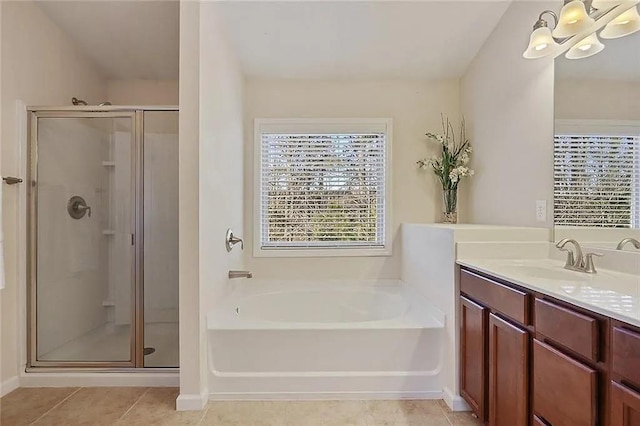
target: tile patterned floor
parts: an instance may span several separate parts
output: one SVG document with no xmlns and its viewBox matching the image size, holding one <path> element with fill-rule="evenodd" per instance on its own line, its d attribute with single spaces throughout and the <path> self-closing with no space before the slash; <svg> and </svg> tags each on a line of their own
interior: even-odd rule
<svg viewBox="0 0 640 426">
<path fill-rule="evenodd" d="M 174 410 L 178 388 L 129 388 L 21 388 L 0 399 L 0 426 L 32 425 L 70 426 L 83 425 L 165 425 L 169 426 L 192 425 L 223 426 L 345 426 L 349 425 L 358 426 L 465 426 L 482 424 L 468 413 L 452 413 L 442 401 L 294 401 L 210 402 L 202 412 L 178 412 Z"/>
</svg>

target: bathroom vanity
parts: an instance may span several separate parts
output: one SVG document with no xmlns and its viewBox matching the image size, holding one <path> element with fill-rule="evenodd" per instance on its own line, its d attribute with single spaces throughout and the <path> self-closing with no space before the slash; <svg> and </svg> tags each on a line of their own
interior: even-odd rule
<svg viewBox="0 0 640 426">
<path fill-rule="evenodd" d="M 471 262 L 459 262 L 460 342 L 460 393 L 480 419 L 496 426 L 544 425 L 563 426 L 601 425 L 620 426 L 640 426 L 640 297 L 640 280 L 628 275 L 629 279 L 610 291 L 589 283 L 593 279 L 607 279 L 606 272 L 599 278 L 585 277 L 581 283 L 574 275 L 562 276 L 561 266 L 553 265 L 548 276 L 544 276 L 542 266 L 531 285 L 517 274 L 517 266 L 513 266 L 514 273 L 493 273 L 491 268 Z M 556 272 L 562 279 L 553 279 Z"/>
</svg>

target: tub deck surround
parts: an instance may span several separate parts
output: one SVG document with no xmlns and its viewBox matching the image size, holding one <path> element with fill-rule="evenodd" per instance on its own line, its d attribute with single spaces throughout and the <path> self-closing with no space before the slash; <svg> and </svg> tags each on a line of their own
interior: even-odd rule
<svg viewBox="0 0 640 426">
<path fill-rule="evenodd" d="M 210 381 L 210 399 L 363 399 L 442 398 L 444 357 L 443 331 L 446 321 L 444 314 L 435 308 L 414 288 L 396 280 L 365 282 L 336 281 L 332 282 L 270 281 L 253 280 L 236 284 L 234 290 L 207 316 Z"/>
<path fill-rule="evenodd" d="M 528 257 L 533 256 L 548 257 L 548 247 L 551 240 L 550 228 L 538 228 L 469 224 L 401 224 L 401 279 L 415 288 L 443 313 L 447 319 L 444 332 L 444 340 L 445 362 L 443 368 L 443 397 L 449 408 L 455 411 L 464 411 L 470 408 L 459 395 L 459 313 L 456 259 L 460 257 L 460 253 L 469 253 L 502 257 L 506 254 L 519 257 Z"/>
<path fill-rule="evenodd" d="M 444 314 L 436 309 L 415 289 L 398 280 L 389 280 L 354 282 L 346 281 L 279 281 L 254 279 L 237 285 L 233 291 L 219 303 L 207 317 L 208 330 L 296 330 L 409 329 L 440 329 L 444 327 Z"/>
<path fill-rule="evenodd" d="M 457 261 L 458 264 L 555 298 L 606 316 L 640 327 L 640 276 L 616 271 L 598 268 L 598 274 L 589 274 L 571 271 L 564 269 L 564 261 L 552 259 L 462 259 Z"/>
</svg>

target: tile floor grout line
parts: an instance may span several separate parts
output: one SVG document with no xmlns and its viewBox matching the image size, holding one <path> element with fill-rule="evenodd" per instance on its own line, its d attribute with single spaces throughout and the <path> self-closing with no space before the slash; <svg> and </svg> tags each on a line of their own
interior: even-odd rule
<svg viewBox="0 0 640 426">
<path fill-rule="evenodd" d="M 209 401 L 207 401 L 207 403 L 205 407 L 202 411 L 203 412 L 197 424 L 197 426 L 200 426 L 204 420 L 210 408 Z"/>
<path fill-rule="evenodd" d="M 440 409 L 443 415 L 447 422 L 448 423 L 452 426 L 453 426 L 453 422 L 452 422 L 444 408 L 439 403 L 438 406 Z"/>
<path fill-rule="evenodd" d="M 151 387 L 148 387 L 134 403 L 118 418 L 118 421 L 123 419 L 138 403 L 151 389 Z"/>
<path fill-rule="evenodd" d="M 29 424 L 34 424 L 44 417 L 67 400 L 80 391 L 84 387 L 78 387 L 76 390 L 60 401 L 44 413 L 39 417 Z"/>
</svg>

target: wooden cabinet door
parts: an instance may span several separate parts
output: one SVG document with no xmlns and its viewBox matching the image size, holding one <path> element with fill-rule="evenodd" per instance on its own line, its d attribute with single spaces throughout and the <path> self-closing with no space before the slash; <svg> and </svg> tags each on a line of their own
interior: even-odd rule
<svg viewBox="0 0 640 426">
<path fill-rule="evenodd" d="M 533 413 L 542 418 L 554 426 L 595 426 L 597 419 L 597 371 L 573 359 L 544 343 L 534 339 L 533 344 Z"/>
<path fill-rule="evenodd" d="M 528 407 L 529 391 L 528 375 L 529 337 L 528 332 L 502 319 L 494 314 L 490 314 L 489 323 L 489 425 L 494 426 L 525 426 L 529 425 Z"/>
<path fill-rule="evenodd" d="M 487 375 L 488 365 L 487 361 L 488 325 L 489 309 L 461 296 L 461 338 L 460 342 L 461 372 L 461 395 L 481 421 L 485 421 L 487 412 Z"/>
<path fill-rule="evenodd" d="M 640 394 L 621 384 L 612 381 L 610 389 L 610 426 L 640 426 Z"/>
</svg>

